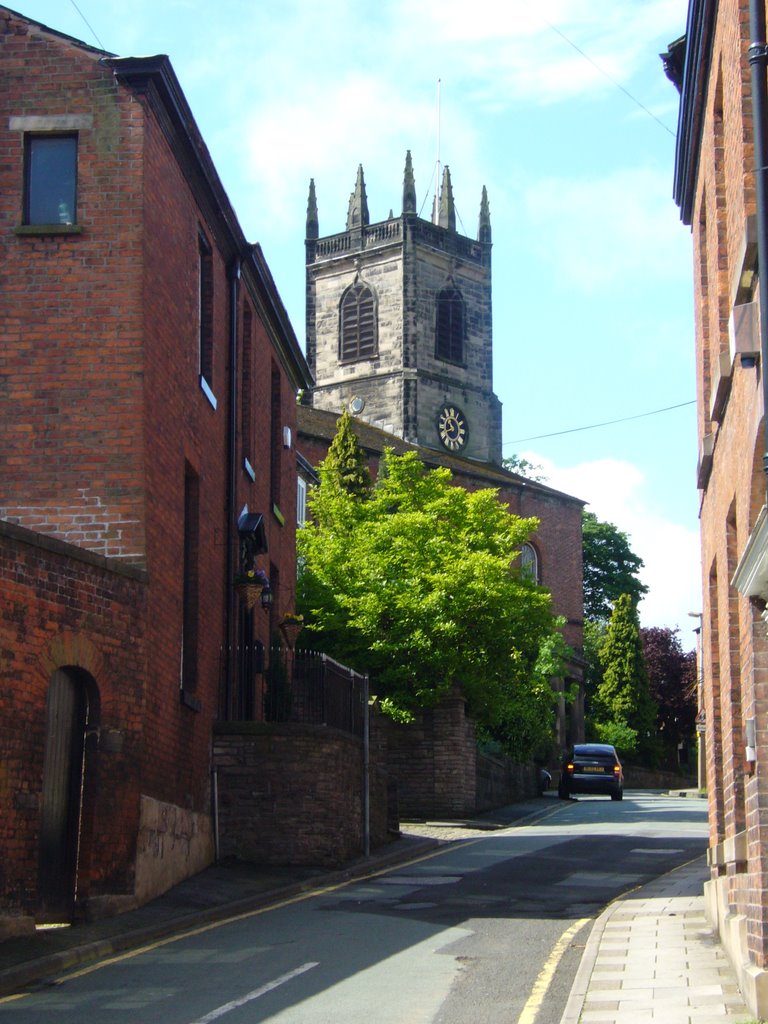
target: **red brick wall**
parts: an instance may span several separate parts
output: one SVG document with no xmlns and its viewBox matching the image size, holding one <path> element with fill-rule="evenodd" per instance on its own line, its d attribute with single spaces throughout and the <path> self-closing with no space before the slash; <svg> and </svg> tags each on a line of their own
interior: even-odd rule
<svg viewBox="0 0 768 1024">
<path fill-rule="evenodd" d="M 735 302 L 758 296 L 736 293 L 742 273 L 748 216 L 755 212 L 750 86 L 748 0 L 724 0 L 718 5 L 709 83 L 704 102 L 700 152 L 692 218 L 699 442 L 708 436 L 714 445 L 711 473 L 700 477 L 703 598 L 702 650 L 711 844 L 715 876 L 723 877 L 733 912 L 746 914 L 749 952 L 757 967 L 768 967 L 768 844 L 765 833 L 768 784 L 765 767 L 768 708 L 768 644 L 759 611 L 731 583 L 765 497 L 765 482 L 760 465 L 764 444 L 760 373 L 766 369 L 746 366 L 730 358 L 728 323 Z M 755 775 L 746 775 L 744 721 L 755 717 L 758 725 L 758 763 Z M 723 859 L 721 844 L 746 830 L 748 862 Z M 713 417 L 713 403 L 721 357 L 731 377 L 726 401 Z"/>
<path fill-rule="evenodd" d="M 338 867 L 363 853 L 362 744 L 356 738 L 322 726 L 243 724 L 236 727 L 227 724 L 217 729 L 214 738 L 214 762 L 217 768 L 221 854 L 246 861 L 274 864 L 308 864 Z M 387 842 L 387 782 L 380 765 L 373 764 L 371 772 L 371 848 Z"/>
<path fill-rule="evenodd" d="M 227 466 L 229 291 L 226 268 L 220 254 L 212 244 L 213 280 L 213 371 L 210 383 L 218 403 L 215 410 L 199 384 L 198 337 L 198 231 L 201 226 L 213 244 L 213 236 L 159 126 L 148 95 L 133 101 L 145 111 L 145 142 L 143 151 L 145 228 L 144 292 L 144 430 L 146 441 L 145 510 L 149 580 L 149 621 L 153 682 L 149 691 L 144 742 L 153 755 L 144 768 L 143 792 L 194 810 L 209 810 L 209 782 L 205 768 L 209 759 L 211 721 L 217 716 L 222 642 L 225 631 L 226 497 Z M 201 704 L 202 713 L 180 705 L 181 619 L 183 584 L 183 533 L 185 468 L 188 464 L 199 481 L 199 537 L 197 565 L 199 588 L 197 689 L 189 696 Z"/>
<path fill-rule="evenodd" d="M 80 882 L 82 899 L 104 892 L 130 893 L 133 876 L 133 851 L 139 811 L 139 781 L 133 765 L 141 761 L 147 650 L 142 638 L 146 613 L 146 583 L 140 572 L 114 571 L 104 559 L 82 554 L 70 546 L 0 523 L 0 577 L 4 599 L 0 604 L 0 653 L 3 681 L 3 705 L 0 720 L 0 748 L 3 752 L 0 780 L 0 846 L 3 866 L 0 872 L 0 908 L 17 913 L 34 911 L 37 897 L 37 866 L 47 691 L 52 674 L 59 668 L 77 665 L 89 673 L 98 689 L 98 726 L 101 738 L 90 779 L 98 784 L 84 816 Z"/>
<path fill-rule="evenodd" d="M 269 647 L 270 623 L 293 604 L 295 585 L 295 452 L 282 444 L 283 425 L 295 429 L 295 391 L 282 348 L 291 343 L 270 311 L 275 298 L 268 277 L 248 268 L 234 289 L 230 273 L 232 238 L 203 175 L 189 170 L 204 144 L 178 155 L 186 143 L 163 107 L 159 89 L 127 86 L 93 52 L 5 14 L 0 15 L 0 52 L 5 86 L 0 101 L 0 289 L 4 297 L 0 370 L 6 381 L 0 505 L 0 518 L 107 558 L 102 569 L 110 579 L 112 561 L 135 565 L 147 574 L 139 599 L 120 593 L 113 608 L 76 589 L 70 613 L 44 614 L 42 629 L 50 645 L 72 634 L 71 664 L 87 668 L 104 694 L 103 712 L 122 719 L 121 695 L 130 700 L 131 742 L 124 744 L 122 788 L 110 793 L 108 776 L 100 775 L 94 820 L 104 837 L 88 868 L 101 890 L 129 885 L 140 794 L 209 815 L 211 726 L 219 714 L 228 646 L 239 641 L 226 627 L 228 609 L 236 621 L 237 605 L 225 582 L 237 563 L 236 517 L 244 507 L 264 514 L 270 553 L 259 558 L 259 567 L 279 573 L 281 588 L 273 616 L 255 611 L 255 639 Z M 77 233 L 21 231 L 24 133 L 33 122 L 11 119 L 76 117 L 79 141 Z M 238 326 L 246 298 L 253 312 L 253 444 L 235 439 L 236 484 L 232 508 L 228 496 L 231 301 L 236 290 Z M 199 479 L 199 590 L 197 687 L 181 701 L 184 482 L 188 469 Z M 212 249 L 212 407 L 198 379 L 198 231 L 203 228 Z M 35 662 L 38 639 L 29 626 L 41 616 L 36 586 L 50 580 L 36 570 L 24 578 L 15 610 L 17 657 Z M 27 714 L 43 722 L 48 669 L 32 689 L 3 668 L 3 680 Z M 24 888 L 34 874 L 35 824 L 31 800 L 20 841 L 25 845 Z M 74 555 L 55 564 L 56 592 L 68 595 Z M 105 644 L 110 654 L 98 673 L 75 659 L 84 650 L 101 651 Z M 282 524 L 271 508 L 271 473 L 280 474 Z M 280 408 L 271 406 L 273 369 L 280 379 Z M 270 457 L 271 437 L 282 439 L 275 459 Z M 246 454 L 256 475 L 253 481 L 242 468 Z M 2 708 L 0 727 L 12 729 Z M 40 729 L 32 745 L 40 758 Z"/>
<path fill-rule="evenodd" d="M 144 556 L 142 493 L 141 223 L 140 190 L 141 156 L 140 109 L 118 92 L 110 71 L 98 64 L 96 56 L 0 16 L 0 52 L 4 81 L 0 126 L 0 286 L 4 299 L 0 369 L 6 371 L 6 400 L 14 415 L 3 420 L 1 517 L 99 552 L 142 563 Z M 92 117 L 92 126 L 79 131 L 78 219 L 83 233 L 74 235 L 18 235 L 14 229 L 21 224 L 24 133 L 9 129 L 10 118 L 64 114 Z"/>
<path fill-rule="evenodd" d="M 416 716 L 414 722 L 408 725 L 398 725 L 382 717 L 377 724 L 386 734 L 388 769 L 397 786 L 399 813 L 404 818 L 464 817 L 472 815 L 477 808 L 476 747 L 474 724 L 466 715 L 464 699 L 455 694 L 433 709 L 426 710 Z"/>
</svg>

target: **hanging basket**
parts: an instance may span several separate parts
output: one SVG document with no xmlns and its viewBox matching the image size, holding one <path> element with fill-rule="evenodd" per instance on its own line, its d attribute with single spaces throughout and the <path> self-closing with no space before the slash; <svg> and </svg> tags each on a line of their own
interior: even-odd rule
<svg viewBox="0 0 768 1024">
<path fill-rule="evenodd" d="M 240 599 L 249 612 L 259 603 L 263 587 L 262 583 L 251 581 L 245 582 L 236 582 L 235 589 Z"/>
<path fill-rule="evenodd" d="M 292 650 L 294 649 L 299 634 L 303 628 L 303 622 L 295 619 L 285 619 L 280 622 L 278 627 L 288 648 Z"/>
</svg>

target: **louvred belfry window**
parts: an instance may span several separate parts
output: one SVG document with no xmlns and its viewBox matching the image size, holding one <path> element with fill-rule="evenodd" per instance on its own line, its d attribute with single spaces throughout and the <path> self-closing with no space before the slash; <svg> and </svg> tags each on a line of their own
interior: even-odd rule
<svg viewBox="0 0 768 1024">
<path fill-rule="evenodd" d="M 358 281 L 346 291 L 342 299 L 340 314 L 340 357 L 342 361 L 355 360 L 377 356 L 377 340 L 376 304 L 372 289 Z"/>
<path fill-rule="evenodd" d="M 455 287 L 447 287 L 438 294 L 437 301 L 436 326 L 436 357 L 457 363 L 463 363 L 464 320 L 464 303 L 460 292 Z"/>
</svg>

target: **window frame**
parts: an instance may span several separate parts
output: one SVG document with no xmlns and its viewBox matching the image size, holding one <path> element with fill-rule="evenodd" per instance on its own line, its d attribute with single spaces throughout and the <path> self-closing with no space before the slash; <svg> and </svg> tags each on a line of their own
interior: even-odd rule
<svg viewBox="0 0 768 1024">
<path fill-rule="evenodd" d="M 37 229 L 46 228 L 64 232 L 76 229 L 78 225 L 79 145 L 79 133 L 75 131 L 26 131 L 23 137 L 24 152 L 23 157 L 22 224 L 24 228 Z M 38 148 L 42 149 L 46 143 L 59 143 L 66 140 L 73 144 L 71 154 L 66 161 L 66 170 L 71 177 L 71 185 L 67 190 L 67 194 L 60 197 L 59 206 L 66 200 L 70 200 L 72 209 L 70 219 L 61 220 L 61 212 L 56 219 L 43 218 L 35 214 L 34 207 L 40 205 L 40 195 L 35 199 L 35 194 L 45 191 L 45 198 L 50 202 L 52 198 L 52 191 L 41 181 L 35 182 L 33 151 Z"/>
<path fill-rule="evenodd" d="M 182 601 L 180 687 L 181 701 L 196 710 L 200 710 L 195 698 L 199 676 L 200 597 L 200 478 L 189 464 L 185 464 L 183 499 L 183 527 L 182 548 L 183 552 L 182 575 Z"/>
<path fill-rule="evenodd" d="M 541 572 L 539 552 L 533 544 L 529 542 L 525 542 L 521 545 L 520 554 L 520 570 L 522 574 L 528 575 L 536 585 L 541 583 Z M 530 556 L 527 560 L 524 556 L 525 552 L 530 552 Z"/>
<path fill-rule="evenodd" d="M 198 227 L 198 287 L 197 302 L 198 324 L 198 371 L 200 386 L 215 410 L 217 403 L 213 389 L 213 353 L 214 291 L 213 252 L 212 247 L 203 229 Z"/>
<path fill-rule="evenodd" d="M 342 295 L 339 307 L 339 360 L 343 363 L 357 362 L 367 359 L 374 359 L 378 357 L 378 314 L 376 294 L 371 286 L 357 279 Z M 361 310 L 361 302 L 370 303 L 370 309 Z M 366 328 L 366 322 L 370 318 L 370 333 Z"/>
<path fill-rule="evenodd" d="M 299 529 L 307 523 L 307 505 L 308 483 L 301 475 L 297 474 L 297 495 L 296 524 Z"/>
<path fill-rule="evenodd" d="M 436 300 L 435 317 L 435 358 L 457 365 L 464 365 L 466 322 L 466 315 L 464 299 L 460 291 L 452 281 L 438 292 Z M 448 322 L 446 326 L 444 315 L 446 311 Z"/>
</svg>

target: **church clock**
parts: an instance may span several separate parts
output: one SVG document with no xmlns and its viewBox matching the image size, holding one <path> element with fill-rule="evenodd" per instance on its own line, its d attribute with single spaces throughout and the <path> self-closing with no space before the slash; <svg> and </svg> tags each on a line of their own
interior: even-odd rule
<svg viewBox="0 0 768 1024">
<path fill-rule="evenodd" d="M 447 450 L 454 453 L 461 452 L 464 448 L 468 439 L 468 424 L 465 416 L 459 408 L 453 405 L 445 405 L 440 411 L 437 422 L 438 434 L 441 443 Z"/>
</svg>

